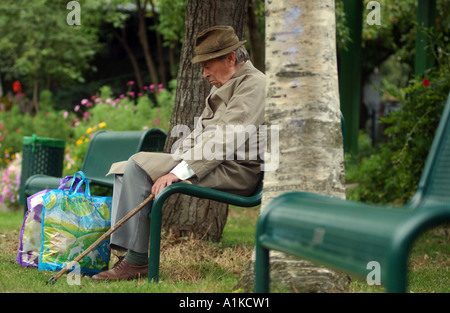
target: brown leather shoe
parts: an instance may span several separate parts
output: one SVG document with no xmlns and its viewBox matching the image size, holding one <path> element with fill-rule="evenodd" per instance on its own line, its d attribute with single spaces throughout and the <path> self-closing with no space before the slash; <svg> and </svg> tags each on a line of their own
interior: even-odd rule
<svg viewBox="0 0 450 313">
<path fill-rule="evenodd" d="M 140 277 L 144 277 L 148 276 L 148 264 L 143 266 L 135 266 L 130 263 L 123 257 L 119 257 L 119 261 L 115 263 L 115 264 L 112 268 L 108 270 L 92 276 L 92 280 L 127 280 L 136 279 Z"/>
</svg>

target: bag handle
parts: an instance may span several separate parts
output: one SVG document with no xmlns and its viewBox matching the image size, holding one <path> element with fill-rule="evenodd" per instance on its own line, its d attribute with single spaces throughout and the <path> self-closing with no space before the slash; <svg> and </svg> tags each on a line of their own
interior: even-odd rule
<svg viewBox="0 0 450 313">
<path fill-rule="evenodd" d="M 80 192 L 83 190 L 81 189 L 83 182 L 85 185 L 85 196 L 86 198 L 90 198 L 91 196 L 90 190 L 89 181 L 85 176 L 85 174 L 81 171 L 79 171 L 74 174 L 71 185 L 69 191 L 70 192 L 71 190 L 72 194 L 78 191 Z M 78 175 L 80 175 L 81 179 L 78 183 L 75 189 L 72 189 L 73 186 L 76 180 Z"/>
<path fill-rule="evenodd" d="M 73 176 L 72 182 L 70 188 L 71 191 L 72 189 L 72 188 L 76 180 L 78 175 L 80 176 L 79 180 L 80 180 L 77 185 L 80 185 L 80 183 L 84 181 L 86 179 L 85 174 L 81 171 L 77 171 L 79 172 L 76 172 Z M 77 190 L 79 189 L 77 188 L 82 186 L 77 186 L 77 187 L 76 191 Z"/>
<path fill-rule="evenodd" d="M 73 177 L 72 175 L 68 175 L 63 178 L 60 179 L 60 184 L 58 188 L 60 190 L 64 190 L 65 188 L 66 183 L 70 181 Z M 78 184 L 81 180 L 80 178 L 76 177 L 75 180 L 76 184 Z"/>
</svg>

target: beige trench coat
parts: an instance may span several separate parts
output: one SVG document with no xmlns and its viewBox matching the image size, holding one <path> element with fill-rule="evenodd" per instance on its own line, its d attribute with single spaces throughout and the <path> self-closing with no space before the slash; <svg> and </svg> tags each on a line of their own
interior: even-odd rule
<svg viewBox="0 0 450 313">
<path fill-rule="evenodd" d="M 204 110 L 197 122 L 194 130 L 184 140 L 180 139 L 175 144 L 171 154 L 165 153 L 139 152 L 131 157 L 154 181 L 159 177 L 168 173 L 182 160 L 188 163 L 197 175 L 190 179 L 194 184 L 241 195 L 249 195 L 254 189 L 261 175 L 261 159 L 258 147 L 260 143 L 257 130 L 264 122 L 265 82 L 265 76 L 248 61 L 245 65 L 240 68 L 229 81 L 219 88 L 213 87 L 206 101 Z M 125 167 L 125 162 L 120 162 L 112 165 L 108 174 L 122 174 Z M 245 138 L 242 142 L 234 138 Z"/>
</svg>

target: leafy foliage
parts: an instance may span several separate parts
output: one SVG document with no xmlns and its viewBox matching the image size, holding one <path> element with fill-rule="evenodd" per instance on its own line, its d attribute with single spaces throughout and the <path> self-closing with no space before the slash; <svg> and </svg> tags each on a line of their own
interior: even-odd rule
<svg viewBox="0 0 450 313">
<path fill-rule="evenodd" d="M 356 170 L 352 169 L 348 178 L 350 182 L 357 183 L 357 187 L 348 193 L 350 199 L 366 202 L 379 203 L 393 203 L 401 205 L 407 202 L 415 192 L 444 106 L 450 91 L 450 82 L 449 77 L 450 71 L 449 54 L 450 42 L 449 38 L 441 35 L 433 36 L 433 29 L 428 31 L 436 46 L 435 55 L 437 66 L 426 73 L 411 80 L 406 88 L 399 88 L 384 81 L 384 91 L 397 98 L 401 105 L 399 109 L 391 112 L 386 117 L 381 119 L 381 123 L 387 126 L 384 132 L 387 140 L 378 147 L 377 153 L 362 159 Z"/>
<path fill-rule="evenodd" d="M 131 91 L 119 95 L 115 98 L 109 86 L 105 86 L 101 88 L 98 94 L 92 96 L 90 100 L 86 99 L 81 100 L 81 108 L 77 110 L 78 113 L 84 110 L 81 117 L 74 117 L 73 139 L 69 143 L 66 157 L 65 172 L 68 174 L 72 173 L 80 168 L 84 156 L 90 139 L 95 132 L 101 129 L 115 131 L 143 130 L 156 127 L 168 131 L 176 87 L 173 80 L 170 90 L 161 88 L 157 91 L 153 91 L 150 87 L 147 94 L 135 94 Z M 157 92 L 156 101 L 153 101 L 151 96 L 155 95 Z M 135 82 L 128 82 L 129 87 Z"/>
<path fill-rule="evenodd" d="M 128 82 L 128 91 L 117 96 L 113 95 L 110 87 L 106 86 L 102 87 L 97 94 L 92 95 L 90 99 L 81 99 L 80 104 L 75 107 L 74 112 L 54 111 L 51 105 L 52 101 L 51 93 L 47 91 L 47 95 L 41 98 L 46 100 L 49 104 L 41 106 L 49 109 L 32 116 L 28 113 L 21 114 L 18 104 L 14 103 L 10 111 L 0 111 L 0 168 L 4 168 L 0 174 L 0 178 L 4 183 L 0 184 L 0 202 L 14 203 L 18 194 L 17 175 L 17 168 L 20 175 L 20 165 L 23 136 L 30 136 L 34 134 L 43 137 L 62 139 L 66 141 L 66 152 L 64 164 L 64 175 L 72 174 L 80 169 L 90 139 L 95 132 L 101 129 L 114 131 L 139 130 L 157 127 L 168 131 L 177 82 L 172 81 L 169 90 L 160 86 L 156 87 L 151 85 L 146 87 L 147 93 L 136 94 L 130 89 L 135 82 Z"/>
<path fill-rule="evenodd" d="M 157 0 L 156 3 L 156 7 L 158 10 L 159 24 L 156 29 L 161 33 L 164 39 L 166 45 L 172 46 L 174 42 L 182 43 L 184 38 L 185 19 L 186 1 L 184 0 Z"/>
<path fill-rule="evenodd" d="M 22 1 L 3 0 L 0 5 L 0 60 L 12 66 L 0 69 L 7 74 L 16 76 L 21 74 L 30 84 L 36 80 L 42 80 L 49 77 L 62 82 L 83 81 L 83 71 L 91 67 L 89 62 L 99 48 L 97 34 L 92 31 L 92 27 L 72 27 L 67 24 L 66 17 L 69 12 L 66 8 L 67 2 L 62 0 L 54 1 L 43 0 L 37 1 Z M 87 4 L 83 9 L 87 11 L 89 7 Z"/>
</svg>

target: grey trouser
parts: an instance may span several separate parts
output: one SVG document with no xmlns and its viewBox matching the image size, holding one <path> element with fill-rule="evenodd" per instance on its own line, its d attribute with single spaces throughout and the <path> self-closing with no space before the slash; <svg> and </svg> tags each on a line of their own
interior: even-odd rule
<svg viewBox="0 0 450 313">
<path fill-rule="evenodd" d="M 114 225 L 122 218 L 136 207 L 150 195 L 153 182 L 149 176 L 133 161 L 129 159 L 126 165 L 125 170 L 123 175 L 115 175 L 112 204 L 111 225 Z M 151 202 L 114 232 L 111 236 L 110 242 L 113 248 L 119 248 L 128 249 L 140 253 L 148 253 L 149 242 L 150 224 L 149 214 L 151 209 Z"/>
</svg>

